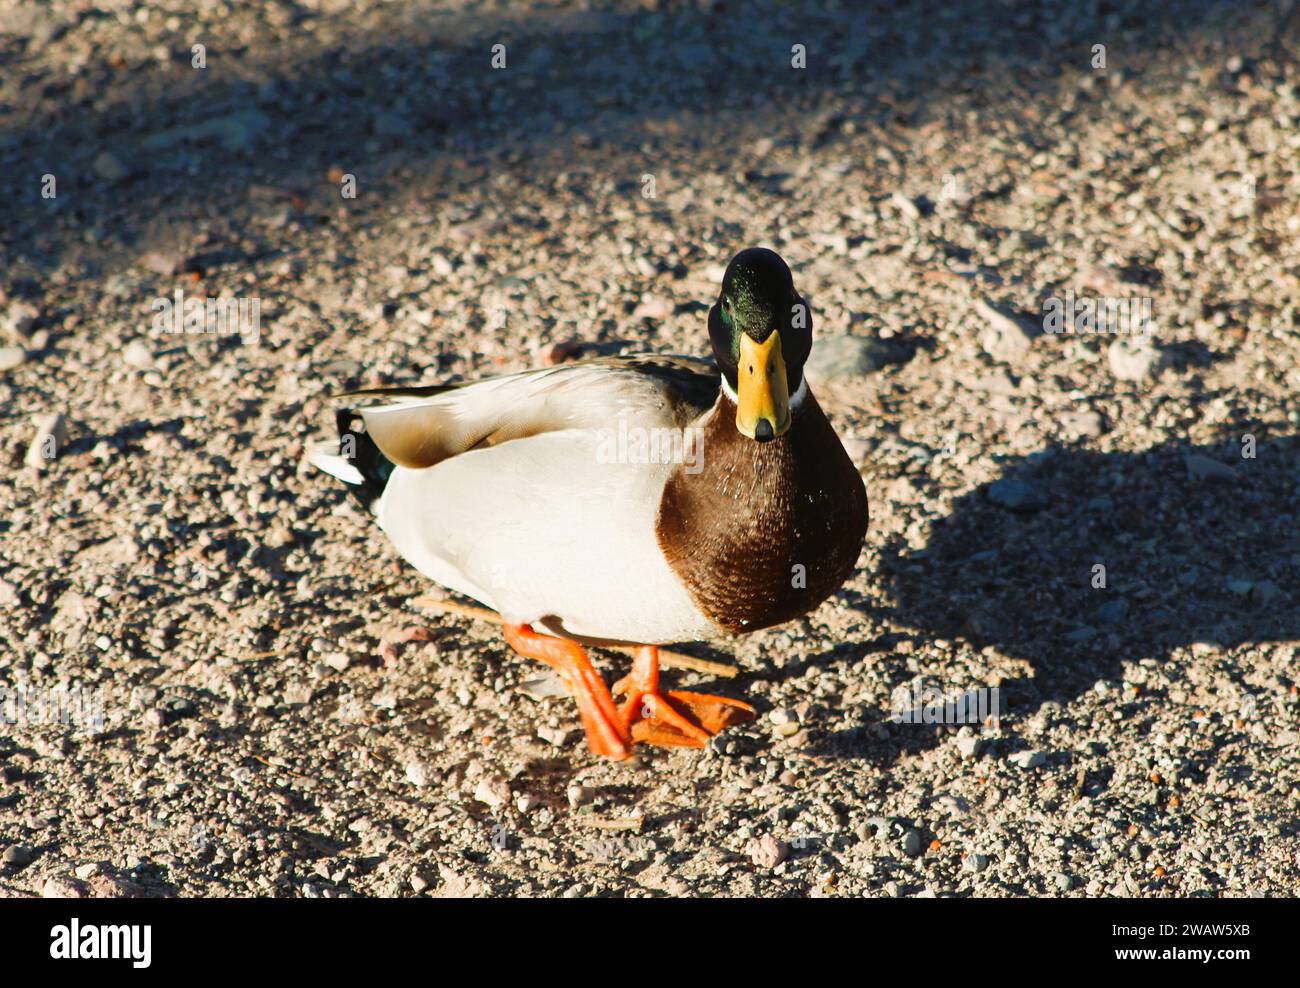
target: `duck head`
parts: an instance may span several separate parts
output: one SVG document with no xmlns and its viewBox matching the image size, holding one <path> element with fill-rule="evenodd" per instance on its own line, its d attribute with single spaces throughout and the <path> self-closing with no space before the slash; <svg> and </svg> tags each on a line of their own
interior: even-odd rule
<svg viewBox="0 0 1300 988">
<path fill-rule="evenodd" d="M 810 308 L 794 288 L 790 269 L 776 252 L 763 248 L 747 248 L 736 255 L 727 266 L 718 300 L 710 310 L 708 324 L 713 353 L 723 376 L 722 389 L 729 402 L 735 406 L 736 429 L 743 435 L 762 443 L 772 440 L 789 430 L 792 416 L 792 394 L 797 405 L 803 383 L 803 367 L 811 349 L 812 323 Z"/>
</svg>

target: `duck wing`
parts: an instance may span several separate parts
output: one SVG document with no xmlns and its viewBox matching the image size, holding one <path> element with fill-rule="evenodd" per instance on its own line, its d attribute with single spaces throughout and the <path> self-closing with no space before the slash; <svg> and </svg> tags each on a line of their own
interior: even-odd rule
<svg viewBox="0 0 1300 988">
<path fill-rule="evenodd" d="M 647 428 L 666 427 L 684 428 L 712 406 L 717 396 L 721 376 L 712 361 L 674 355 L 643 354 L 597 358 L 463 384 L 371 389 L 347 393 L 349 397 L 380 399 L 382 403 L 356 408 L 379 451 L 399 466 L 415 469 L 428 467 L 464 452 L 563 429 L 609 427 L 622 418 Z"/>
</svg>

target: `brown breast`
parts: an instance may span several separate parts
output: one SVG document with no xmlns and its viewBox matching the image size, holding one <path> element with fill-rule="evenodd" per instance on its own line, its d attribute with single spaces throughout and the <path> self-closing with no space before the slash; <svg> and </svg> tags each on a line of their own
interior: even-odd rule
<svg viewBox="0 0 1300 988">
<path fill-rule="evenodd" d="M 703 428 L 702 469 L 693 474 L 680 467 L 666 485 L 658 512 L 657 535 L 665 556 L 705 614 L 730 632 L 747 632 L 782 623 L 811 611 L 842 585 L 856 564 L 868 522 L 868 506 L 863 481 L 811 393 L 794 413 L 791 427 L 783 436 L 766 443 L 755 442 L 736 431 L 733 408 L 722 398 L 699 424 Z"/>
</svg>

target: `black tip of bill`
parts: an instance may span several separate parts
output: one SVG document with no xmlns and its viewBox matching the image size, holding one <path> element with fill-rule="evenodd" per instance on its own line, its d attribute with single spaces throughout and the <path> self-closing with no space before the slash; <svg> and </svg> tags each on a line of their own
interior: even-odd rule
<svg viewBox="0 0 1300 988">
<path fill-rule="evenodd" d="M 774 431 L 770 422 L 766 419 L 760 419 L 756 425 L 754 438 L 759 442 L 766 442 L 774 439 Z"/>
</svg>

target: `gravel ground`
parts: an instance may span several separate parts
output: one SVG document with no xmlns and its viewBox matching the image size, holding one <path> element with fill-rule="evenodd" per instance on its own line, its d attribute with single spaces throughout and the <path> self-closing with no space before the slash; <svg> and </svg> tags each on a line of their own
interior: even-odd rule
<svg viewBox="0 0 1300 988">
<path fill-rule="evenodd" d="M 1299 892 L 1300 408 L 1299 25 L 1277 43 L 1276 4 L 1089 2 L 908 4 L 516 3 L 0 1 L 0 687 L 0 885 L 0 895 L 1081 896 L 1295 895 Z M 428 590 L 334 482 L 300 464 L 305 445 L 332 432 L 331 394 L 365 384 L 474 377 L 539 364 L 569 340 L 599 349 L 703 353 L 704 309 L 732 252 L 761 242 L 784 254 L 816 315 L 816 388 L 867 481 L 873 518 L 857 575 L 808 619 L 722 646 L 683 649 L 741 665 L 736 681 L 672 673 L 675 682 L 745 695 L 762 715 L 699 752 L 647 750 L 633 764 L 603 764 L 586 751 L 572 703 L 489 627 L 413 605 Z M 261 300 L 260 336 L 173 335 L 156 328 L 151 303 L 176 292 Z M 1151 299 L 1150 337 L 1040 333 L 1044 302 L 1064 295 Z M 895 723 L 896 690 L 998 688 L 1001 720 L 965 726 Z M 59 723 L 41 703 L 61 695 L 83 700 Z"/>
</svg>

